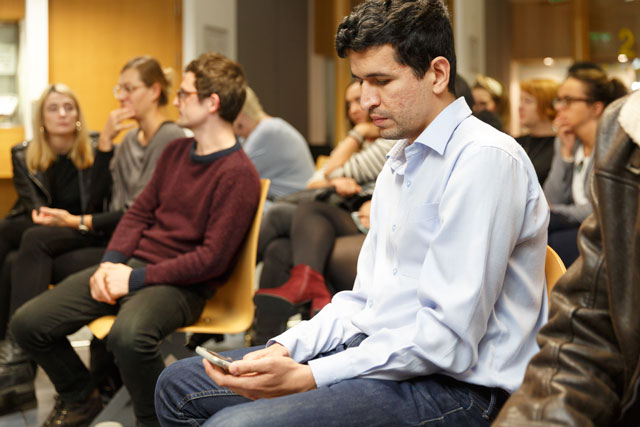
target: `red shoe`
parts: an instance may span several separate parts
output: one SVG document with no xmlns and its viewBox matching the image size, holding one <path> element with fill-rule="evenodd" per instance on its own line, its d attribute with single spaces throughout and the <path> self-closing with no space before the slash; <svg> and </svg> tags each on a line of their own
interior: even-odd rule
<svg viewBox="0 0 640 427">
<path fill-rule="evenodd" d="M 301 264 L 292 268 L 289 280 L 282 286 L 275 288 L 257 290 L 255 298 L 256 305 L 277 305 L 284 308 L 282 303 L 286 302 L 293 306 L 303 305 L 311 302 L 311 307 L 310 318 L 314 315 L 331 300 L 331 295 L 326 287 L 324 277 L 307 265 Z M 284 311 L 291 312 L 292 310 L 285 310 Z"/>
</svg>

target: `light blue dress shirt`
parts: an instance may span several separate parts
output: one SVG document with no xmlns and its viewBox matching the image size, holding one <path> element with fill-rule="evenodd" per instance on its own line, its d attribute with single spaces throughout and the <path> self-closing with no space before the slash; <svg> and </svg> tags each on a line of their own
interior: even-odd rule
<svg viewBox="0 0 640 427">
<path fill-rule="evenodd" d="M 338 293 L 324 309 L 310 321 L 303 322 L 272 340 L 285 346 L 297 362 L 308 362 L 318 387 L 354 377 L 399 380 L 436 373 L 443 373 L 464 382 L 514 391 L 521 384 L 528 361 L 539 350 L 534 338 L 548 316 L 544 268 L 549 210 L 534 169 L 525 151 L 510 137 L 473 117 L 464 99 L 460 98 L 443 110 L 412 144 L 405 140 L 398 142 L 389 153 L 387 162 L 377 180 L 371 211 L 371 227 L 360 253 L 354 290 Z M 313 358 L 332 349 L 358 332 L 369 336 L 358 346 L 327 357 Z"/>
</svg>

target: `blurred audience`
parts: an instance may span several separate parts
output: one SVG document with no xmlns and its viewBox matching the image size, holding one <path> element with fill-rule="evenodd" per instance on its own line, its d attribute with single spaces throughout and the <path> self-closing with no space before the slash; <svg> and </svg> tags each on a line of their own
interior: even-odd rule
<svg viewBox="0 0 640 427">
<path fill-rule="evenodd" d="M 271 180 L 269 191 L 270 199 L 287 195 L 296 191 L 304 189 L 315 168 L 313 160 L 306 140 L 295 128 L 283 119 L 272 117 L 265 113 L 257 96 L 253 90 L 248 87 L 246 99 L 243 108 L 234 123 L 235 134 L 245 139 L 242 144 L 243 148 L 256 167 L 260 176 Z"/>
<path fill-rule="evenodd" d="M 370 182 L 375 180 L 386 160 L 386 154 L 395 142 L 379 138 L 379 129 L 371 122 L 367 112 L 360 107 L 360 96 L 361 90 L 359 82 L 353 82 L 348 86 L 345 94 L 347 115 L 353 126 L 346 138 L 342 140 L 332 152 L 327 162 L 312 176 L 307 185 L 309 189 L 315 188 L 334 187 L 339 195 L 349 195 L 357 193 L 359 184 Z"/>
<path fill-rule="evenodd" d="M 500 121 L 500 125 L 492 123 L 494 120 L 480 118 L 495 127 L 508 133 L 510 122 L 510 107 L 508 95 L 503 85 L 497 80 L 488 76 L 478 74 L 472 88 L 472 93 L 474 100 L 473 111 L 477 116 L 480 111 L 488 111 L 497 115 Z"/>
<path fill-rule="evenodd" d="M 556 285 L 552 293 L 549 321 L 538 334 L 539 352 L 531 359 L 522 385 L 506 403 L 494 425 L 500 427 L 523 426 L 636 426 L 640 417 L 640 398 L 637 393 L 640 386 L 640 315 L 637 306 L 639 288 L 637 255 L 640 251 L 640 90 L 627 97 L 613 102 L 603 113 L 598 127 L 593 182 L 590 193 L 594 211 L 584 222 L 578 235 L 580 256 Z"/>
<path fill-rule="evenodd" d="M 309 182 L 308 188 L 322 190 L 313 193 L 312 202 L 299 204 L 283 201 L 275 203 L 265 215 L 261 228 L 258 250 L 258 259 L 264 261 L 260 282 L 260 289 L 256 294 L 256 318 L 253 335 L 253 343 L 264 343 L 266 339 L 284 330 L 288 318 L 300 310 L 312 316 L 330 301 L 331 291 L 350 289 L 355 278 L 355 263 L 368 226 L 368 211 L 374 183 L 386 160 L 386 154 L 395 142 L 379 138 L 379 129 L 369 121 L 368 115 L 360 106 L 361 86 L 355 81 L 346 89 L 347 115 L 354 127 L 332 152 L 328 160 Z M 341 258 L 328 263 L 334 248 L 338 248 Z M 330 284 L 326 283 L 325 276 L 329 271 L 334 279 Z M 313 197 L 321 200 L 313 203 Z"/>
<path fill-rule="evenodd" d="M 516 139 L 528 154 L 535 168 L 540 184 L 544 184 L 550 169 L 554 151 L 555 132 L 552 124 L 556 114 L 553 104 L 559 84 L 551 79 L 530 79 L 520 83 L 520 95 L 519 112 L 520 124 L 529 132 Z"/>
<path fill-rule="evenodd" d="M 118 85 L 114 87 L 114 95 L 121 105 L 111 112 L 100 136 L 95 156 L 94 168 L 101 171 L 101 176 L 91 181 L 92 193 L 102 201 L 108 201 L 106 212 L 93 213 L 70 211 L 62 207 L 42 207 L 38 215 L 33 216 L 34 222 L 45 226 L 31 228 L 24 234 L 20 248 L 11 266 L 11 301 L 9 311 L 10 316 L 26 302 L 45 291 L 51 283 L 57 283 L 69 275 L 99 263 L 112 233 L 126 209 L 130 206 L 152 176 L 157 161 L 165 147 L 173 140 L 184 136 L 184 131 L 167 118 L 163 108 L 168 102 L 170 81 L 158 62 L 150 56 L 141 56 L 129 60 L 121 71 Z M 92 366 L 97 376 L 96 380 L 102 392 L 111 395 L 121 383 L 115 366 L 103 366 L 102 370 L 111 370 L 113 375 L 107 376 L 97 366 Z M 24 365 L 29 363 L 24 353 L 11 339 L 0 342 L 0 353 L 5 354 L 15 364 L 19 359 Z M 114 146 L 114 139 L 122 132 L 128 130 L 121 142 Z M 94 341 L 92 355 L 100 343 Z"/>
<path fill-rule="evenodd" d="M 246 86 L 242 67 L 221 55 L 204 54 L 189 63 L 174 102 L 179 111 L 179 124 L 191 129 L 195 137 L 175 139 L 162 151 L 151 179 L 118 223 L 101 263 L 72 275 L 50 290 L 30 300 L 17 310 L 11 321 L 11 330 L 17 342 L 46 372 L 60 395 L 44 426 L 73 426 L 88 425 L 102 407 L 102 400 L 89 372 L 68 341 L 67 336 L 93 320 L 105 315 L 115 315 L 115 321 L 107 337 L 108 346 L 114 355 L 124 383 L 131 397 L 136 424 L 142 426 L 158 426 L 153 399 L 155 383 L 164 366 L 160 345 L 161 340 L 176 329 L 197 321 L 207 300 L 229 275 L 253 219 L 259 201 L 260 187 L 258 174 L 234 135 L 232 124 L 243 105 Z"/>
<path fill-rule="evenodd" d="M 560 86 L 554 104 L 557 114 L 554 122 L 558 130 L 554 150 L 553 162 L 548 176 L 544 184 L 545 194 L 551 207 L 551 217 L 549 227 L 549 245 L 556 250 L 566 265 L 570 265 L 578 257 L 577 234 L 580 223 L 593 211 L 588 196 L 589 186 L 598 120 L 607 105 L 627 92 L 625 86 L 616 78 L 611 79 L 603 72 L 594 68 L 581 68 L 571 73 Z"/>
<path fill-rule="evenodd" d="M 3 270 L 0 285 L 0 336 L 4 338 L 0 345 L 0 413 L 20 407 L 32 406 L 35 402 L 33 379 L 35 375 L 34 367 L 20 349 L 14 346 L 10 334 L 6 334 L 13 294 L 10 282 L 12 261 L 27 232 L 36 228 L 39 219 L 44 215 L 47 208 L 61 209 L 80 215 L 99 211 L 102 206 L 101 199 L 91 192 L 92 182 L 105 179 L 108 174 L 106 167 L 94 162 L 94 152 L 84 118 L 75 93 L 65 85 L 59 83 L 48 86 L 41 95 L 35 110 L 33 140 L 19 144 L 12 148 L 13 180 L 19 198 L 6 219 L 0 220 L 0 260 Z M 26 268 L 35 269 L 38 265 L 30 264 Z"/>
</svg>

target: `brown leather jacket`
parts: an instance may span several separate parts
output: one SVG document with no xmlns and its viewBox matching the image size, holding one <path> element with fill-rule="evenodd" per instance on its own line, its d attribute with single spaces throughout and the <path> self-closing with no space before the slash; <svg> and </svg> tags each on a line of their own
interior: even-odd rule
<svg viewBox="0 0 640 427">
<path fill-rule="evenodd" d="M 611 104 L 602 116 L 598 129 L 594 173 L 591 188 L 594 212 L 581 225 L 578 240 L 580 257 L 560 280 L 551 295 L 551 306 L 548 324 L 541 329 L 537 340 L 542 350 L 529 363 L 522 386 L 505 404 L 493 426 L 545 426 L 564 425 L 579 426 L 640 425 L 640 255 L 640 102 L 640 93 L 635 93 Z M 629 119 L 630 109 L 637 124 L 628 127 L 619 123 L 621 115 Z"/>
</svg>

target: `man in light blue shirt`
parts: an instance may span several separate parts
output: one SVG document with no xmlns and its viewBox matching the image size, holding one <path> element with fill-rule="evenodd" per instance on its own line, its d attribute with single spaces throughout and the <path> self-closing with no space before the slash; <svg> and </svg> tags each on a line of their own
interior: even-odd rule
<svg viewBox="0 0 640 427">
<path fill-rule="evenodd" d="M 436 422 L 440 425 L 489 425 L 510 393 L 520 385 L 529 359 L 537 350 L 535 334 L 546 321 L 548 312 L 544 273 L 549 208 L 527 155 L 513 139 L 474 118 L 464 100 L 454 97 L 455 56 L 452 32 L 446 8 L 441 0 L 365 0 L 339 26 L 336 43 L 339 56 L 349 56 L 353 75 L 362 83 L 361 104 L 386 139 L 401 139 L 393 148 L 375 186 L 371 213 L 371 228 L 360 254 L 354 290 L 339 293 L 319 314 L 269 341 L 265 350 L 243 349 L 228 353 L 235 359 L 227 374 L 205 361 L 205 370 L 197 358 L 175 363 L 162 374 L 156 389 L 156 409 L 163 425 L 200 425 L 419 425 Z"/>
</svg>

